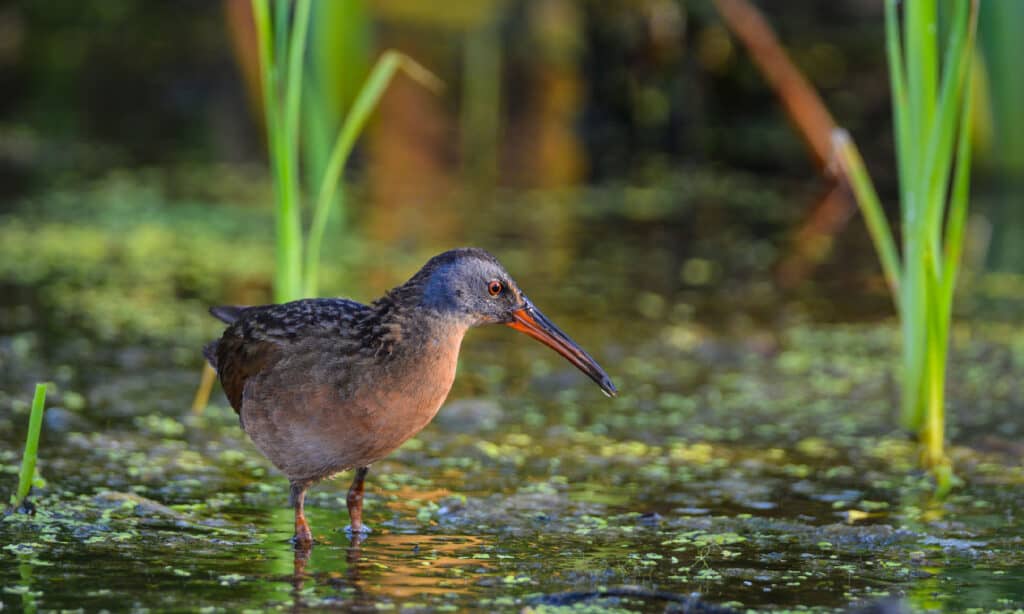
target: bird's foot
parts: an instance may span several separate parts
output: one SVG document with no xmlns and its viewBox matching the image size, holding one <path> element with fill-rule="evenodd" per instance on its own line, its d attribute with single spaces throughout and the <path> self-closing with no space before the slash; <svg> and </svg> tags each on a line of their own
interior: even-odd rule
<svg viewBox="0 0 1024 614">
<path fill-rule="evenodd" d="M 313 542 L 312 537 L 303 537 L 296 535 L 289 539 L 290 542 L 291 540 L 293 549 L 298 553 L 308 552 L 313 549 Z"/>
<path fill-rule="evenodd" d="M 357 538 L 361 540 L 372 532 L 372 530 L 368 525 L 361 524 L 354 531 L 352 525 L 349 525 L 344 528 L 345 533 L 349 539 L 353 539 Z"/>
<path fill-rule="evenodd" d="M 313 537 L 310 529 L 304 517 L 300 517 L 300 519 L 296 521 L 295 532 L 294 536 L 290 540 L 296 550 L 310 550 L 313 544 Z"/>
<path fill-rule="evenodd" d="M 310 550 L 314 544 L 311 534 L 308 533 L 304 534 L 296 534 L 289 540 L 292 544 L 295 550 Z"/>
</svg>

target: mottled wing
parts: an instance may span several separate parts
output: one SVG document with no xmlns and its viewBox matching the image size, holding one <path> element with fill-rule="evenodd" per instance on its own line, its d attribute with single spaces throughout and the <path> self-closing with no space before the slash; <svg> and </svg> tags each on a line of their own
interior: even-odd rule
<svg viewBox="0 0 1024 614">
<path fill-rule="evenodd" d="M 306 299 L 289 303 L 247 308 L 237 313 L 237 318 L 225 331 L 221 339 L 207 346 L 204 351 L 218 372 L 219 378 L 230 403 L 236 412 L 240 412 L 246 383 L 252 378 L 271 369 L 287 355 L 290 348 L 296 347 L 310 337 L 336 337 L 341 345 L 354 334 L 356 323 L 370 312 L 370 307 L 345 299 Z"/>
</svg>

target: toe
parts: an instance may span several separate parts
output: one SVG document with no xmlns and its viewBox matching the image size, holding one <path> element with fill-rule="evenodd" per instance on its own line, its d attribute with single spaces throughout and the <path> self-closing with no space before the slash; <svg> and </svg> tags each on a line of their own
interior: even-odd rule
<svg viewBox="0 0 1024 614">
<path fill-rule="evenodd" d="M 367 535 L 373 531 L 369 526 L 365 525 L 360 525 L 357 530 L 353 530 L 352 525 L 347 525 L 344 530 L 347 536 L 352 537 L 354 533 L 363 536 Z"/>
<path fill-rule="evenodd" d="M 305 550 L 310 549 L 313 544 L 313 539 L 310 531 L 308 529 L 305 531 L 297 531 L 295 535 L 290 539 L 295 548 L 299 550 Z"/>
</svg>

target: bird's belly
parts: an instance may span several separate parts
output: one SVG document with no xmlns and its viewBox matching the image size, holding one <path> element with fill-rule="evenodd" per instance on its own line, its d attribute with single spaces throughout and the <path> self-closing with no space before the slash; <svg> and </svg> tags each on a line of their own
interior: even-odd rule
<svg viewBox="0 0 1024 614">
<path fill-rule="evenodd" d="M 358 429 L 362 436 L 358 446 L 343 446 L 338 449 L 339 455 L 346 456 L 356 454 L 359 459 L 353 466 L 364 466 L 381 459 L 399 447 L 426 427 L 438 412 L 449 392 L 454 376 L 454 368 L 450 377 L 424 385 L 415 391 L 387 390 L 363 407 L 364 414 L 353 421 L 363 427 Z"/>
<path fill-rule="evenodd" d="M 381 459 L 422 430 L 434 417 L 445 400 L 454 380 L 458 346 L 452 356 L 450 352 L 440 352 L 415 371 L 424 373 L 423 377 L 405 377 L 383 374 L 346 396 L 332 382 L 322 383 L 307 380 L 281 395 L 278 387 L 274 398 L 287 404 L 271 405 L 258 390 L 259 382 L 254 382 L 253 391 L 247 390 L 241 413 L 244 427 L 257 447 L 292 480 L 317 480 L 350 468 L 364 466 Z"/>
</svg>

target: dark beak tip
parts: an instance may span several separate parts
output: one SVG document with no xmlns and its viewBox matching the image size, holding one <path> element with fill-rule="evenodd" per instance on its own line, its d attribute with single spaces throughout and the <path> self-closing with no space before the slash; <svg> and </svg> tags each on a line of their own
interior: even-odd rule
<svg viewBox="0 0 1024 614">
<path fill-rule="evenodd" d="M 618 395 L 618 391 L 615 385 L 610 379 L 606 377 L 599 385 L 602 390 L 609 398 L 613 398 Z"/>
</svg>

